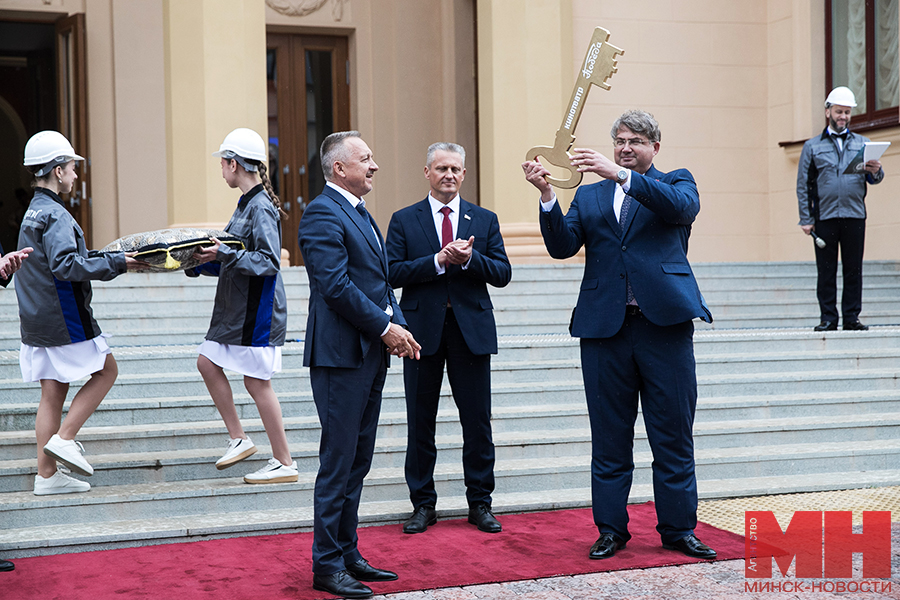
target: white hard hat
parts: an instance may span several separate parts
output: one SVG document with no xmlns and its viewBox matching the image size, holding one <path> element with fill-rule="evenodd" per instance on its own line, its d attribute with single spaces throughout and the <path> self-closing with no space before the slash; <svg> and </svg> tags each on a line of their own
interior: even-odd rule
<svg viewBox="0 0 900 600">
<path fill-rule="evenodd" d="M 838 86 L 831 91 L 825 101 L 825 106 L 836 105 L 851 107 L 856 107 L 857 105 L 854 94 L 848 87 L 842 86 Z"/>
<path fill-rule="evenodd" d="M 24 151 L 24 166 L 45 165 L 52 162 L 64 163 L 74 160 L 86 160 L 77 154 L 68 140 L 58 131 L 46 130 L 38 133 L 31 137 L 26 144 Z"/>
<path fill-rule="evenodd" d="M 236 155 L 246 159 L 258 161 L 266 161 L 266 146 L 264 141 L 260 135 L 251 129 L 245 128 L 237 128 L 228 134 L 220 146 L 220 150 L 212 154 L 217 157 L 232 158 Z"/>
</svg>

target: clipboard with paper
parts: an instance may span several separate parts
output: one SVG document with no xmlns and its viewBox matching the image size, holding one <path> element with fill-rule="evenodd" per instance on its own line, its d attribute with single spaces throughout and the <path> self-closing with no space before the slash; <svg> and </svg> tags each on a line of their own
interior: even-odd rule
<svg viewBox="0 0 900 600">
<path fill-rule="evenodd" d="M 884 153 L 891 144 L 891 142 L 866 142 L 850 162 L 842 174 L 859 174 L 863 172 L 865 168 L 865 164 L 870 160 L 878 160 Z"/>
</svg>

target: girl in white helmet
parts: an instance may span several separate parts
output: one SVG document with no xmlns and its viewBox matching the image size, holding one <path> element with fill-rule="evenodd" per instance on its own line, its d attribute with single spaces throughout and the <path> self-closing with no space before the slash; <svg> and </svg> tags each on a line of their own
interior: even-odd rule
<svg viewBox="0 0 900 600">
<path fill-rule="evenodd" d="M 243 193 L 225 231 L 243 240 L 244 249 L 234 249 L 213 239 L 214 244 L 198 251 L 194 256 L 205 264 L 187 272 L 190 277 L 205 273 L 219 277 L 210 329 L 199 349 L 198 368 L 229 433 L 229 440 L 225 454 L 215 463 L 218 469 L 225 469 L 251 456 L 257 449 L 243 430 L 234 402 L 231 388 L 223 368 L 243 374 L 246 389 L 255 402 L 271 445 L 273 456 L 263 468 L 244 476 L 245 483 L 277 483 L 298 481 L 297 463 L 291 458 L 283 423 L 281 407 L 271 384 L 272 375 L 281 369 L 281 347 L 284 343 L 286 328 L 286 298 L 280 270 L 282 209 L 265 171 L 266 148 L 263 139 L 251 129 L 239 128 L 229 133 L 214 156 L 220 157 L 223 178 L 231 188 L 239 188 Z"/>
<path fill-rule="evenodd" d="M 76 161 L 85 160 L 76 153 L 67 139 L 57 131 L 42 131 L 30 138 L 25 147 L 24 164 L 34 176 L 34 196 L 21 223 L 18 245 L 21 250 L 30 246 L 34 250 L 16 274 L 16 288 L 21 328 L 20 366 L 24 382 L 40 381 L 41 395 L 35 426 L 38 454 L 38 471 L 33 489 L 36 495 L 60 494 L 89 491 L 91 484 L 68 476 L 65 470 L 57 467 L 57 461 L 81 475 L 92 476 L 93 468 L 83 456 L 83 447 L 73 439 L 109 391 L 117 376 L 117 365 L 92 313 L 90 280 L 110 280 L 130 269 L 140 269 L 144 264 L 121 252 L 89 258 L 82 229 L 66 209 L 60 196 L 71 191 L 78 177 L 75 169 Z M 87 376 L 91 377 L 74 396 L 65 419 L 60 423 L 69 383 Z"/>
</svg>

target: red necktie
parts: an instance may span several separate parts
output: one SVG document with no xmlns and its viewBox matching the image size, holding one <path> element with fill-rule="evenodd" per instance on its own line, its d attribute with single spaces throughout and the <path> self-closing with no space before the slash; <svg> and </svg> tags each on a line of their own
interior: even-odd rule
<svg viewBox="0 0 900 600">
<path fill-rule="evenodd" d="M 453 240 L 452 225 L 450 218 L 451 209 L 447 206 L 445 206 L 440 209 L 444 216 L 442 224 L 442 235 L 441 246 L 442 248 L 449 244 Z"/>
</svg>

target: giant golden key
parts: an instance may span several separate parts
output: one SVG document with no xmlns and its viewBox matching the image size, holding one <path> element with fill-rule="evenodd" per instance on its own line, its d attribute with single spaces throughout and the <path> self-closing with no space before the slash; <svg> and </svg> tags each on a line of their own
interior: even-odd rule
<svg viewBox="0 0 900 600">
<path fill-rule="evenodd" d="M 587 95 L 593 84 L 608 91 L 610 87 L 606 82 L 617 70 L 616 56 L 624 54 L 623 50 L 606 42 L 611 32 L 601 27 L 596 27 L 594 32 L 560 128 L 556 132 L 554 146 L 536 146 L 527 152 L 526 161 L 536 160 L 540 157 L 544 157 L 548 163 L 567 170 L 571 173 L 569 179 L 559 179 L 547 176 L 547 182 L 557 187 L 568 189 L 578 186 L 583 175 L 572 166 L 569 151 L 575 140 L 574 131 L 582 112 Z"/>
</svg>

